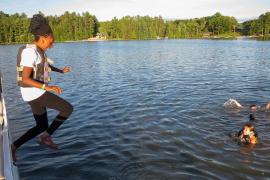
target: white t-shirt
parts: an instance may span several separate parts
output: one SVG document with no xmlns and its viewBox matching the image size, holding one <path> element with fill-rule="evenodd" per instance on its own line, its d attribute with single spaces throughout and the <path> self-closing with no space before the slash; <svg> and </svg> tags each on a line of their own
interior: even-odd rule
<svg viewBox="0 0 270 180">
<path fill-rule="evenodd" d="M 39 54 L 38 54 L 35 49 L 37 47 L 33 45 L 27 45 L 28 47 L 23 50 L 21 56 L 21 61 L 20 65 L 26 67 L 30 67 L 34 68 L 35 63 L 38 64 L 42 61 L 42 60 Z M 26 101 L 31 101 L 38 98 L 39 97 L 45 93 L 47 91 L 34 87 L 20 87 L 21 92 L 23 100 Z"/>
</svg>

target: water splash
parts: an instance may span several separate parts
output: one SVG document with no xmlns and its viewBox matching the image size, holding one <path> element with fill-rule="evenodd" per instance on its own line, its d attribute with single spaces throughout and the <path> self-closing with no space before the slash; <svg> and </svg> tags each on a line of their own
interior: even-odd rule
<svg viewBox="0 0 270 180">
<path fill-rule="evenodd" d="M 225 108 L 230 108 L 234 109 L 235 108 L 240 109 L 238 108 L 243 108 L 243 107 L 237 100 L 230 98 L 230 99 L 226 101 L 223 105 Z"/>
</svg>

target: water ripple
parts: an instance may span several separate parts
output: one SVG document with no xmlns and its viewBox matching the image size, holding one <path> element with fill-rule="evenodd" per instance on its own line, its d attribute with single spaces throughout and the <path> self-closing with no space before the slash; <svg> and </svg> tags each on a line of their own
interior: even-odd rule
<svg viewBox="0 0 270 180">
<path fill-rule="evenodd" d="M 62 96 L 74 105 L 75 110 L 72 115 L 54 135 L 55 142 L 59 144 L 61 151 L 52 151 L 38 145 L 35 139 L 25 144 L 18 152 L 19 162 L 19 168 L 22 179 L 76 179 L 111 180 L 202 179 L 265 179 L 269 178 L 270 139 L 268 134 L 270 130 L 270 113 L 258 113 L 255 125 L 259 133 L 260 143 L 254 147 L 239 146 L 236 142 L 229 138 L 228 134 L 238 131 L 243 124 L 248 121 L 248 111 L 232 111 L 224 109 L 222 105 L 228 98 L 235 98 L 247 106 L 254 103 L 263 104 L 269 100 L 268 74 L 270 74 L 270 42 L 245 41 L 172 40 L 168 41 L 126 41 L 71 43 L 57 43 L 53 49 L 48 51 L 48 56 L 55 60 L 56 66 L 71 65 L 73 72 L 65 75 L 53 74 L 53 84 L 57 84 L 64 90 Z M 0 46 L 0 64 L 1 70 L 4 75 L 4 88 L 8 114 L 14 140 L 35 124 L 30 107 L 22 101 L 19 90 L 15 81 L 16 77 L 11 67 L 15 67 L 16 52 L 19 45 Z M 50 122 L 57 112 L 49 111 Z"/>
</svg>

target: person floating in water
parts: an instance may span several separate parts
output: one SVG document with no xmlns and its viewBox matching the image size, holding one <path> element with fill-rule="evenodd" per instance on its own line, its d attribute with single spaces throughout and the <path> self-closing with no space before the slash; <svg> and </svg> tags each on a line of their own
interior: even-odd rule
<svg viewBox="0 0 270 180">
<path fill-rule="evenodd" d="M 232 99 L 230 97 L 230 99 L 226 101 L 226 102 L 222 105 L 226 108 L 238 110 L 240 110 L 244 109 L 249 108 L 250 114 L 249 116 L 250 120 L 255 120 L 255 113 L 258 111 L 266 111 L 270 110 L 270 103 L 269 101 L 266 105 L 260 106 L 256 104 L 252 104 L 248 106 L 244 106 L 237 101 L 238 100 Z"/>
<path fill-rule="evenodd" d="M 247 125 L 246 123 L 238 133 L 239 142 L 246 145 L 251 144 L 256 144 L 258 142 L 257 137 L 258 139 L 258 135 L 253 124 L 249 123 L 247 123 Z"/>
<path fill-rule="evenodd" d="M 249 122 L 244 125 L 238 133 L 232 134 L 232 137 L 237 140 L 238 140 L 238 142 L 245 145 L 254 144 L 258 143 L 258 135 L 253 124 Z M 264 111 L 270 109 L 270 104 L 268 103 L 267 105 L 263 106 L 262 107 L 255 104 L 250 105 L 249 108 L 250 113 L 249 116 L 249 121 L 254 121 L 255 119 L 255 112 L 258 110 Z M 236 100 L 234 99 L 230 99 L 224 103 L 223 106 L 227 108 L 232 108 L 241 109 L 246 108 Z"/>
<path fill-rule="evenodd" d="M 226 101 L 223 105 L 224 107 L 228 108 L 239 109 L 243 109 L 247 107 L 245 106 L 244 106 L 237 101 L 238 100 L 232 99 L 230 97 L 230 99 Z M 263 111 L 270 110 L 270 102 L 267 103 L 267 104 L 263 106 L 258 106 L 260 105 L 253 104 L 249 106 L 251 112 L 255 112 L 259 110 L 259 111 Z"/>
<path fill-rule="evenodd" d="M 31 128 L 11 145 L 12 154 L 14 162 L 16 161 L 16 150 L 25 143 L 38 135 L 38 142 L 41 144 L 53 149 L 58 149 L 58 147 L 52 140 L 51 136 L 60 125 L 70 116 L 73 111 L 73 106 L 68 102 L 53 93 L 59 94 L 63 91 L 60 87 L 53 85 L 49 85 L 50 78 L 49 73 L 51 70 L 56 72 L 63 73 L 70 72 L 70 67 L 64 67 L 63 69 L 59 69 L 51 65 L 45 53 L 47 49 L 52 47 L 54 42 L 54 38 L 52 30 L 47 21 L 42 15 L 38 14 L 33 16 L 30 23 L 29 30 L 34 36 L 34 40 L 33 44 L 28 44 L 20 48 L 19 49 L 17 57 L 17 80 L 19 85 L 23 100 L 29 104 L 32 110 L 34 118 L 37 125 Z M 59 113 L 50 125 L 48 125 L 47 108 L 54 109 L 60 112 Z"/>
</svg>

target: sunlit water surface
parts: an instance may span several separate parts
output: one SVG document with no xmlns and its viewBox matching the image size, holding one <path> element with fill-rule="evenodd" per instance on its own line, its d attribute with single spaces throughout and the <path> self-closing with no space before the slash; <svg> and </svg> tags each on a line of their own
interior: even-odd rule
<svg viewBox="0 0 270 180">
<path fill-rule="evenodd" d="M 37 144 L 35 139 L 31 140 L 20 148 L 17 154 L 19 159 L 18 164 L 21 179 L 58 179 L 121 180 L 146 180 L 215 179 L 270 178 L 270 113 L 257 113 L 257 120 L 255 125 L 260 137 L 260 143 L 254 147 L 239 146 L 236 142 L 229 138 L 228 134 L 238 131 L 244 123 L 248 121 L 248 110 L 239 112 L 224 109 L 222 105 L 228 98 L 234 98 L 247 106 L 254 103 L 263 104 L 270 100 L 270 42 L 250 41 L 246 40 L 228 41 L 194 40 L 165 40 L 163 41 L 121 41 L 66 43 L 57 43 L 54 48 L 48 51 L 47 55 L 55 61 L 55 66 L 62 67 L 68 65 L 72 67 L 72 72 L 68 74 L 52 74 L 52 84 L 60 86 L 63 90 L 61 96 L 73 104 L 75 108 L 73 115 L 54 133 L 54 140 L 62 148 L 58 151 L 51 151 Z M 4 90 L 7 108 L 13 139 L 17 138 L 29 128 L 35 125 L 29 105 L 22 100 L 19 89 L 16 84 L 16 55 L 19 45 L 0 46 L 0 65 L 4 80 Z M 50 121 L 55 117 L 56 111 L 49 110 Z"/>
</svg>

